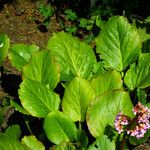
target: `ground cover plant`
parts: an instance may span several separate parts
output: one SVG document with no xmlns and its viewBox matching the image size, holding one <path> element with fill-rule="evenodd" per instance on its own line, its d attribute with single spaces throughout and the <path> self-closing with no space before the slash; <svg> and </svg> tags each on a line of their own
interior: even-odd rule
<svg viewBox="0 0 150 150">
<path fill-rule="evenodd" d="M 20 125 L 14 124 L 7 128 L 2 128 L 0 135 L 0 147 L 5 150 L 23 149 L 42 150 L 46 149 L 67 150 L 100 150 L 131 149 L 148 141 L 150 134 L 150 125 L 149 121 L 150 113 L 149 91 L 150 83 L 150 53 L 142 48 L 142 43 L 146 42 L 150 37 L 150 35 L 146 33 L 145 29 L 137 28 L 135 24 L 130 24 L 126 18 L 122 16 L 111 16 L 109 20 L 101 24 L 101 30 L 95 41 L 96 49 L 92 48 L 89 44 L 70 34 L 63 31 L 54 34 L 49 39 L 46 48 L 42 50 L 38 45 L 20 44 L 10 44 L 9 37 L 3 34 L 0 37 L 0 64 L 2 65 L 7 55 L 12 65 L 21 72 L 22 81 L 18 90 L 19 101 L 9 98 L 10 103 L 7 107 L 12 107 L 24 117 L 25 123 L 28 128 L 29 133 L 22 135 L 22 131 Z M 34 119 L 40 121 L 40 133 L 35 136 L 29 122 Z M 5 117 L 4 105 L 2 101 L 0 109 L 0 125 L 4 124 Z"/>
</svg>

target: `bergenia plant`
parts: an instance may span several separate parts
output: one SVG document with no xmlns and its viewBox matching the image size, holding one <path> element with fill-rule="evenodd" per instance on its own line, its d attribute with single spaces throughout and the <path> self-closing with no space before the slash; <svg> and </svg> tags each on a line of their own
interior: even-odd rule
<svg viewBox="0 0 150 150">
<path fill-rule="evenodd" d="M 17 44 L 10 47 L 9 57 L 12 65 L 22 72 L 22 82 L 18 91 L 21 106 L 14 100 L 11 101 L 12 106 L 21 113 L 29 117 L 33 117 L 41 121 L 43 127 L 42 131 L 46 139 L 49 140 L 48 149 L 65 150 L 115 150 L 124 139 L 130 141 L 126 143 L 126 148 L 132 144 L 137 145 L 147 141 L 150 135 L 149 128 L 149 99 L 144 97 L 144 106 L 140 103 L 143 98 L 141 92 L 148 96 L 148 90 L 150 83 L 149 77 L 150 75 L 150 53 L 142 53 L 142 42 L 150 38 L 150 35 L 146 34 L 144 30 L 136 28 L 135 25 L 130 24 L 124 16 L 113 16 L 105 23 L 99 34 L 96 38 L 96 50 L 86 43 L 75 37 L 67 33 L 63 32 L 56 33 L 48 40 L 47 49 L 40 51 L 38 46 Z M 14 146 L 19 145 L 23 148 L 25 146 L 30 149 L 34 149 L 34 147 L 40 147 L 39 150 L 45 149 L 44 145 L 38 141 L 41 135 L 23 137 L 20 144 L 18 133 L 11 141 L 9 136 L 11 132 L 15 131 L 20 133 L 20 129 L 13 127 L 7 129 L 4 134 L 9 133 L 5 136 L 0 137 L 0 145 L 4 145 L 5 141 L 9 141 L 10 146 L 12 142 L 13 147 L 9 146 L 9 150 L 14 150 Z M 133 141 L 130 137 L 137 137 L 137 141 Z M 121 132 L 125 132 L 126 138 L 122 136 Z M 137 102 L 135 98 L 140 102 L 136 105 Z M 132 108 L 135 113 L 133 115 Z M 114 126 L 114 119 L 115 121 L 115 129 Z M 30 125 L 28 127 L 30 131 Z"/>
</svg>

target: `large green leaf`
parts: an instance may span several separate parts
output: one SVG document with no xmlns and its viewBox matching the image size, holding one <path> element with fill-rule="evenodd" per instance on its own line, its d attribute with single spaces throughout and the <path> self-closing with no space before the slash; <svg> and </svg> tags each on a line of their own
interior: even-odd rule
<svg viewBox="0 0 150 150">
<path fill-rule="evenodd" d="M 139 36 L 136 28 L 128 23 L 127 19 L 122 16 L 118 17 L 119 16 L 116 16 L 109 19 L 104 28 L 102 28 L 102 30 L 100 34 L 97 38 L 96 41 L 97 49 L 96 49 L 99 54 L 100 52 L 100 58 L 104 59 L 103 60 L 104 65 L 106 68 L 110 68 L 115 69 L 119 71 L 122 71 L 129 65 L 137 59 L 141 51 L 142 41 Z"/>
<path fill-rule="evenodd" d="M 13 66 L 15 67 L 20 71 L 22 71 L 23 66 L 25 66 L 29 61 L 33 53 L 39 50 L 39 47 L 35 45 L 19 44 L 15 44 L 11 46 L 10 49 L 9 57 Z"/>
<path fill-rule="evenodd" d="M 44 129 L 49 140 L 54 143 L 56 144 L 60 144 L 63 141 L 72 141 L 76 139 L 76 128 L 74 122 L 66 115 L 62 112 L 56 111 L 52 111 L 54 112 L 50 112 L 47 116 L 44 121 Z"/>
<path fill-rule="evenodd" d="M 108 139 L 106 135 L 104 135 L 100 137 L 96 139 L 96 140 L 93 144 L 89 146 L 88 150 L 115 150 L 116 148 L 115 143 L 113 140 L 112 142 Z"/>
<path fill-rule="evenodd" d="M 53 89 L 54 89 L 58 83 L 59 81 L 59 76 L 58 67 L 54 59 L 50 53 L 50 51 L 44 50 L 42 51 L 41 51 L 32 56 L 30 63 L 23 68 L 23 77 L 31 79 L 39 82 L 44 84 L 48 84 L 52 90 Z"/>
<path fill-rule="evenodd" d="M 19 91 L 19 95 L 21 102 L 23 106 L 32 116 L 39 117 L 44 117 L 51 111 L 57 110 L 59 109 L 60 99 L 58 95 L 52 91 L 51 90 L 50 88 L 43 84 L 36 81 L 31 80 L 27 79 L 26 79 L 21 83 Z"/>
<path fill-rule="evenodd" d="M 125 76 L 125 80 L 124 78 L 125 83 L 128 87 L 128 88 L 132 90 L 137 87 L 142 89 L 147 87 L 150 86 L 150 53 L 145 53 L 141 54 L 141 55 L 139 59 L 138 64 L 137 66 L 135 63 L 131 65 L 129 70 L 127 72 Z"/>
<path fill-rule="evenodd" d="M 62 102 L 62 106 L 64 113 L 65 113 L 69 116 L 75 121 L 81 121 L 81 122 L 85 120 L 85 117 L 88 105 L 91 100 L 94 99 L 95 95 L 93 90 L 88 81 L 79 77 L 76 77 L 66 86 L 63 99 Z"/>
<path fill-rule="evenodd" d="M 29 149 L 23 145 L 18 141 L 15 139 L 13 139 L 10 135 L 10 137 L 6 135 L 2 134 L 4 135 L 0 135 L 0 149 L 3 150 L 31 150 Z"/>
<path fill-rule="evenodd" d="M 118 72 L 114 70 L 112 71 L 108 71 L 105 73 L 101 75 L 96 78 L 93 78 L 90 83 L 91 83 L 92 86 L 96 94 L 97 97 L 99 95 L 105 93 L 112 90 L 116 90 L 122 88 L 122 83 L 121 74 Z"/>
<path fill-rule="evenodd" d="M 22 143 L 32 150 L 45 150 L 45 148 L 43 144 L 39 141 L 37 140 L 35 136 L 24 136 L 22 139 Z"/>
<path fill-rule="evenodd" d="M 98 97 L 93 101 L 92 100 L 91 104 L 88 109 L 86 118 L 89 130 L 94 137 L 97 137 L 103 135 L 106 130 L 108 126 L 114 126 L 114 123 L 116 115 L 121 111 L 126 115 L 129 116 L 133 115 L 132 114 L 132 104 L 129 96 L 128 93 L 120 90 L 121 91 L 111 91 Z"/>
<path fill-rule="evenodd" d="M 89 45 L 85 43 L 80 41 L 78 38 L 74 37 L 67 33 L 61 32 L 60 33 L 56 33 L 53 37 L 49 39 L 48 43 L 48 47 L 52 52 L 58 62 L 60 66 L 61 80 L 70 80 L 75 76 L 84 77 L 82 78 L 87 78 L 92 70 L 93 66 L 93 65 L 96 61 L 96 59 L 94 53 L 92 49 Z"/>
<path fill-rule="evenodd" d="M 7 35 L 3 34 L 0 34 L 0 65 L 2 65 L 2 64 L 5 59 L 7 55 L 10 44 L 10 40 Z"/>
<path fill-rule="evenodd" d="M 50 150 L 76 150 L 75 146 L 69 142 L 63 141 L 65 142 L 63 142 L 58 145 L 56 145 L 50 148 Z"/>
</svg>

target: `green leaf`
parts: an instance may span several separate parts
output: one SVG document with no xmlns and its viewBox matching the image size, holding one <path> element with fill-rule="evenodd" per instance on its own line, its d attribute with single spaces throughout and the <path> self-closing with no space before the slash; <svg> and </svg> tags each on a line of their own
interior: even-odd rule
<svg viewBox="0 0 150 150">
<path fill-rule="evenodd" d="M 42 51 L 41 51 L 32 56 L 30 63 L 23 68 L 23 77 L 42 83 L 47 85 L 48 84 L 52 90 L 56 87 L 59 81 L 59 76 L 58 67 L 55 61 L 50 52 L 51 51 L 44 50 Z"/>
<path fill-rule="evenodd" d="M 50 150 L 76 150 L 75 146 L 69 142 L 64 142 L 66 141 L 63 142 L 58 145 L 56 145 L 50 148 Z"/>
<path fill-rule="evenodd" d="M 16 102 L 14 100 L 10 100 L 11 106 L 15 108 L 15 110 L 23 114 L 28 115 L 30 114 L 22 107 Z"/>
<path fill-rule="evenodd" d="M 129 65 L 137 59 L 141 51 L 142 43 L 137 31 L 135 27 L 130 25 L 127 20 L 127 19 L 122 16 L 118 17 L 114 16 L 116 17 L 111 17 L 106 24 L 104 28 L 102 28 L 102 30 L 100 34 L 97 38 L 96 41 L 97 49 L 96 49 L 99 54 L 100 52 L 100 58 L 104 60 L 103 61 L 105 68 L 109 68 L 119 70 L 117 71 L 122 71 Z"/>
<path fill-rule="evenodd" d="M 13 66 L 17 68 L 20 71 L 22 71 L 22 69 L 29 61 L 33 53 L 39 50 L 39 47 L 35 45 L 19 44 L 15 44 L 11 46 L 10 49 L 9 58 Z"/>
<path fill-rule="evenodd" d="M 66 113 L 71 118 L 75 121 L 78 121 L 83 122 L 85 119 L 87 108 L 91 100 L 93 100 L 95 96 L 94 92 L 88 81 L 84 79 L 77 77 L 76 77 L 66 86 L 63 99 L 62 102 L 62 108 L 65 114 Z"/>
<path fill-rule="evenodd" d="M 100 137 L 96 139 L 96 140 L 93 144 L 89 146 L 88 150 L 115 150 L 116 148 L 115 143 L 113 140 L 112 142 L 108 139 L 106 135 L 104 135 Z"/>
<path fill-rule="evenodd" d="M 29 112 L 32 116 L 39 117 L 46 117 L 47 114 L 51 111 L 57 110 L 59 109 L 60 99 L 58 95 L 52 91 L 51 90 L 50 88 L 45 85 L 35 81 L 27 79 L 26 79 L 21 83 L 19 91 L 19 95 L 22 105 L 28 113 Z"/>
<path fill-rule="evenodd" d="M 37 137 L 30 135 L 32 136 L 24 136 L 22 139 L 22 143 L 32 150 L 45 150 L 45 148 L 43 144 L 39 141 L 35 138 Z"/>
<path fill-rule="evenodd" d="M 10 47 L 10 40 L 6 34 L 0 34 L 0 66 L 1 66 L 6 57 L 8 53 L 9 45 Z"/>
<path fill-rule="evenodd" d="M 139 101 L 143 104 L 145 104 L 147 100 L 147 95 L 146 91 L 145 91 L 141 89 L 137 88 L 137 93 L 138 101 Z"/>
<path fill-rule="evenodd" d="M 129 70 L 127 72 L 124 79 L 125 83 L 130 90 L 134 90 L 137 87 L 143 89 L 149 86 L 150 86 L 150 61 L 149 63 L 150 57 L 150 53 L 142 53 L 138 61 L 138 65 L 134 64 L 131 65 Z"/>
<path fill-rule="evenodd" d="M 3 150 L 31 150 L 29 149 L 23 145 L 18 141 L 15 139 L 13 139 L 13 138 L 6 135 L 0 135 L 0 149 Z"/>
<path fill-rule="evenodd" d="M 13 140 L 18 140 L 18 142 L 21 134 L 20 126 L 18 125 L 12 125 L 14 126 L 9 126 L 5 132 L 5 136 L 6 135 L 10 138 L 15 139 Z"/>
<path fill-rule="evenodd" d="M 108 71 L 105 73 L 101 75 L 96 78 L 93 78 L 90 83 L 91 83 L 92 86 L 95 92 L 96 96 L 101 95 L 99 94 L 103 94 L 109 91 L 114 90 L 121 89 L 122 87 L 122 83 L 121 74 L 118 72 L 114 70 L 110 71 Z"/>
<path fill-rule="evenodd" d="M 47 116 L 44 121 L 44 129 L 47 136 L 50 141 L 56 144 L 60 144 L 63 141 L 72 141 L 76 139 L 76 128 L 74 122 L 66 115 L 62 112 L 56 111 L 52 111 L 54 112 L 50 112 Z"/>
<path fill-rule="evenodd" d="M 107 131 L 106 131 L 108 126 L 114 126 L 115 117 L 120 111 L 124 113 L 125 115 L 130 116 L 132 115 L 132 104 L 129 96 L 127 92 L 123 91 L 111 91 L 109 92 L 104 94 L 98 97 L 93 101 L 91 103 L 87 111 L 87 115 L 86 118 L 88 127 L 91 134 L 95 137 L 96 137 L 100 136 L 104 134 L 104 132 L 109 132 Z"/>
<path fill-rule="evenodd" d="M 140 38 L 142 42 L 147 41 L 149 38 L 150 40 L 150 34 L 147 34 L 146 32 L 146 28 L 138 28 L 138 30 L 137 30 Z"/>
<path fill-rule="evenodd" d="M 74 78 L 74 76 L 80 76 L 78 77 L 88 78 L 89 75 L 92 70 L 93 66 L 93 65 L 96 61 L 95 55 L 92 49 L 89 45 L 85 43 L 80 41 L 78 38 L 74 37 L 69 34 L 63 32 L 57 33 L 53 35 L 53 37 L 49 39 L 47 48 L 50 49 L 53 55 L 55 56 L 58 63 L 60 67 L 61 80 L 65 80 L 66 81 L 70 80 Z"/>
</svg>

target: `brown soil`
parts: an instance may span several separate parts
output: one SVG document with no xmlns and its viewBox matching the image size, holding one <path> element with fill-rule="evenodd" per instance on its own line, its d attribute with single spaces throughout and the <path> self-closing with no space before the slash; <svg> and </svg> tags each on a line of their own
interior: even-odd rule
<svg viewBox="0 0 150 150">
<path fill-rule="evenodd" d="M 38 28 L 39 24 L 42 23 L 43 19 L 44 19 L 41 15 L 37 10 L 38 3 L 28 2 L 23 2 L 15 5 L 13 4 L 5 4 L 4 8 L 0 13 L 0 32 L 3 33 L 7 34 L 10 38 L 11 39 L 11 43 L 18 43 L 35 44 L 41 47 L 45 47 L 46 44 L 49 37 L 51 36 L 52 32 L 57 32 L 55 31 L 59 30 L 59 25 L 57 24 L 55 16 L 51 17 L 50 24 L 49 24 L 47 32 L 41 32 Z M 36 23 L 34 22 L 38 22 L 38 24 Z"/>
</svg>

